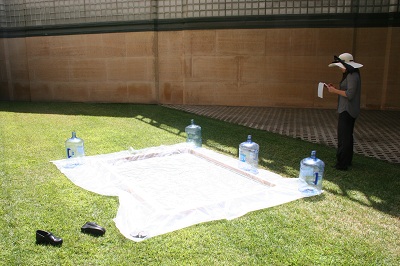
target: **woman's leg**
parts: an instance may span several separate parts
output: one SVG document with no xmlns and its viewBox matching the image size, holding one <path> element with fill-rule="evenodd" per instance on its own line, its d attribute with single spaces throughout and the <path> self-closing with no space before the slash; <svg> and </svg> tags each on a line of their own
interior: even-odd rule
<svg viewBox="0 0 400 266">
<path fill-rule="evenodd" d="M 354 144 L 353 134 L 355 119 L 352 117 L 346 111 L 339 114 L 338 129 L 338 147 L 336 156 L 337 160 L 336 168 L 342 170 L 347 170 L 347 167 L 352 164 L 353 150 L 353 142 Z"/>
</svg>

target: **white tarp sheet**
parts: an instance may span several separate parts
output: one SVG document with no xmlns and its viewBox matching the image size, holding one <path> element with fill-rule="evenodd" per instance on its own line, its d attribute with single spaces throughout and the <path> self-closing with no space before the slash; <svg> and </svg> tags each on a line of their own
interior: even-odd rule
<svg viewBox="0 0 400 266">
<path fill-rule="evenodd" d="M 85 189 L 102 195 L 113 196 L 118 196 L 120 205 L 116 216 L 114 220 L 117 227 L 124 236 L 135 241 L 139 241 L 196 224 L 203 222 L 221 219 L 234 219 L 249 212 L 278 205 L 304 197 L 298 190 L 298 178 L 284 178 L 272 172 L 260 169 L 257 176 L 237 169 L 237 160 L 204 148 L 192 149 L 184 143 L 170 146 L 163 146 L 139 150 L 132 150 L 94 156 L 86 156 L 78 164 L 74 164 L 74 159 L 69 159 L 53 161 L 57 168 L 75 184 Z"/>
</svg>

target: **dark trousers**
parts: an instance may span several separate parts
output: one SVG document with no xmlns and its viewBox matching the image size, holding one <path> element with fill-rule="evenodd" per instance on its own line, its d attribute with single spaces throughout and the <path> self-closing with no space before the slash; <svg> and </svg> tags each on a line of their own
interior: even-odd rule
<svg viewBox="0 0 400 266">
<path fill-rule="evenodd" d="M 337 166 L 341 168 L 347 168 L 352 163 L 353 153 L 353 145 L 354 141 L 353 136 L 353 132 L 356 119 L 351 116 L 348 112 L 345 111 L 339 114 L 337 134 L 338 138 L 338 147 L 336 156 L 337 160 Z"/>
</svg>

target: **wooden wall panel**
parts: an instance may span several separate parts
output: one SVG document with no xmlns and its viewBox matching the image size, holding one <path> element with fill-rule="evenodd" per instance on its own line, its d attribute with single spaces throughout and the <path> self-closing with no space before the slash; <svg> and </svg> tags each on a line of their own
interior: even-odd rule
<svg viewBox="0 0 400 266">
<path fill-rule="evenodd" d="M 338 68 L 329 68 L 328 64 L 333 60 L 333 56 L 345 52 L 353 53 L 356 61 L 362 63 L 362 107 L 372 109 L 400 109 L 400 28 L 367 28 L 322 28 L 224 29 L 106 33 L 81 35 L 52 36 L 0 39 L 0 100 L 109 102 L 255 106 L 278 106 L 308 108 L 336 108 L 337 97 L 326 93 L 323 99 L 317 98 L 317 85 L 320 81 L 338 84 L 341 78 L 341 73 Z"/>
</svg>

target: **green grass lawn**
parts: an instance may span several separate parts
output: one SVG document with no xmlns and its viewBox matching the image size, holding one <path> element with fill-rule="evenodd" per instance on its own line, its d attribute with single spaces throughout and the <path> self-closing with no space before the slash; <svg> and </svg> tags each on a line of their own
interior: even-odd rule
<svg viewBox="0 0 400 266">
<path fill-rule="evenodd" d="M 335 149 L 249 128 L 154 105 L 110 104 L 42 103 L 0 102 L 0 167 L 1 189 L 0 226 L 0 265 L 400 265 L 400 165 L 356 155 L 351 171 L 345 172 L 336 171 L 331 166 L 335 161 Z M 317 156 L 326 163 L 323 187 L 325 191 L 322 195 L 298 200 L 275 207 L 253 212 L 231 221 L 221 220 L 199 224 L 137 243 L 127 239 L 120 234 L 113 222 L 118 206 L 118 199 L 95 194 L 74 185 L 49 161 L 65 158 L 65 140 L 71 136 L 71 131 L 76 130 L 78 137 L 84 139 L 86 156 L 122 151 L 131 147 L 138 149 L 154 146 L 175 144 L 185 141 L 185 129 L 192 117 L 202 128 L 203 143 L 205 147 L 236 158 L 239 144 L 244 141 L 249 133 L 260 146 L 260 167 L 267 169 L 289 178 L 298 177 L 300 159 L 309 156 L 311 150 L 317 150 Z M 35 245 L 35 233 L 37 229 L 47 230 L 64 239 L 62 247 Z M 86 221 L 94 221 L 108 229 L 104 237 L 96 237 L 80 233 L 80 228 Z"/>
</svg>

